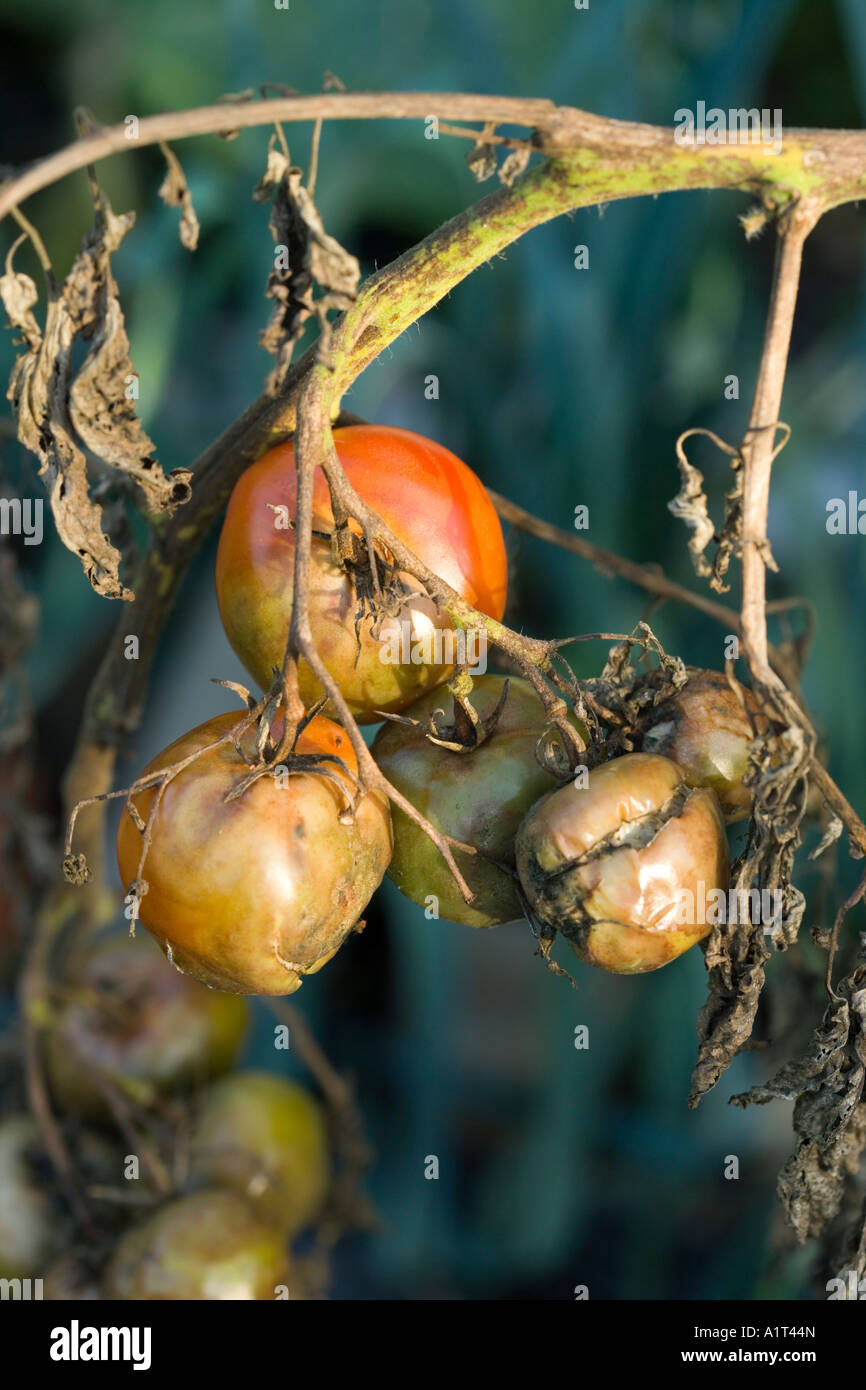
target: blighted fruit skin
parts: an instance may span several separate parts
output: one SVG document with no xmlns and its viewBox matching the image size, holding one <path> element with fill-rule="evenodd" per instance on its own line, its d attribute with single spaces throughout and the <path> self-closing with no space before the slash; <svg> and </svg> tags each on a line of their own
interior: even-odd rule
<svg viewBox="0 0 866 1390">
<path fill-rule="evenodd" d="M 6 1115 L 0 1122 L 0 1278 L 27 1278 L 39 1273 L 54 1244 L 56 1220 L 49 1197 L 28 1166 L 28 1156 L 34 1151 L 38 1141 L 36 1125 L 28 1115 Z"/>
<path fill-rule="evenodd" d="M 127 935 L 101 942 L 91 949 L 78 970 L 67 996 L 58 1004 L 47 1035 L 45 1060 L 52 1091 L 62 1108 L 96 1121 L 113 1118 L 102 1080 L 142 1103 L 201 1083 L 230 1069 L 240 1048 L 247 1024 L 246 1006 L 238 997 L 210 990 L 172 969 L 147 936 L 131 939 Z"/>
<path fill-rule="evenodd" d="M 542 924 L 562 931 L 582 960 L 614 973 L 641 973 L 662 967 L 707 935 L 710 930 L 700 907 L 715 890 L 728 890 L 729 856 L 724 823 L 713 791 L 687 788 L 675 763 L 660 756 L 640 753 L 621 756 L 591 771 L 587 788 L 571 783 L 545 796 L 527 815 L 516 836 L 517 869 L 532 910 Z M 682 922 L 682 893 L 693 906 L 693 920 Z"/>
<path fill-rule="evenodd" d="M 710 788 L 715 792 L 727 821 L 733 822 L 748 816 L 750 809 L 750 792 L 743 784 L 753 732 L 747 709 L 751 711 L 758 731 L 766 728 L 766 721 L 752 692 L 738 685 L 746 707 L 723 673 L 705 670 L 691 673 L 687 682 L 675 695 L 658 707 L 643 735 L 642 750 L 671 758 L 679 764 L 689 786 Z"/>
<path fill-rule="evenodd" d="M 193 1128 L 190 1170 L 192 1179 L 223 1188 L 232 1188 L 246 1198 L 267 1221 L 281 1225 L 290 1236 L 313 1221 L 321 1208 L 330 1180 L 330 1161 L 325 1116 L 319 1103 L 301 1086 L 265 1072 L 237 1072 L 210 1087 Z"/>
<path fill-rule="evenodd" d="M 535 755 L 536 743 L 549 722 L 539 698 L 528 681 L 512 676 L 503 710 L 492 736 L 471 752 L 454 752 L 431 743 L 420 730 L 394 723 L 385 723 L 373 742 L 372 752 L 383 773 L 437 829 L 508 866 L 514 866 L 514 835 L 524 815 L 538 798 L 556 786 L 555 778 L 540 766 Z M 521 918 L 524 912 L 512 877 L 483 858 L 455 851 L 457 863 L 475 897 L 471 904 L 466 904 L 447 864 L 427 834 L 396 806 L 393 810 L 394 852 L 387 874 L 406 897 L 423 906 L 435 895 L 439 917 L 475 927 L 488 927 Z M 507 678 L 490 674 L 474 677 L 470 700 L 481 716 L 495 708 Z M 425 725 L 436 709 L 443 709 L 446 723 L 453 723 L 453 698 L 447 691 L 429 692 L 405 713 Z"/>
<path fill-rule="evenodd" d="M 230 739 L 215 748 L 207 747 L 237 724 L 236 712 L 212 719 L 175 741 L 147 766 L 147 773 L 169 766 L 200 749 L 208 749 L 166 786 L 142 876 L 150 886 L 141 903 L 141 921 L 178 968 L 216 989 L 243 994 L 284 995 L 298 989 L 304 975 L 316 971 L 332 957 L 354 926 L 385 873 L 393 845 L 388 801 L 377 792 L 362 797 L 349 824 L 339 823 L 346 803 L 338 786 L 321 774 L 307 771 L 280 779 L 264 775 L 232 802 L 224 799 L 249 772 Z M 354 774 L 358 768 L 345 730 L 319 715 L 299 736 L 297 753 L 337 755 Z M 123 812 L 117 842 L 119 872 L 126 888 L 137 876 L 142 839 L 127 811 Z M 133 798 L 139 814 L 146 820 L 155 791 L 149 788 Z M 351 793 L 351 780 L 330 761 L 324 764 Z"/>
<path fill-rule="evenodd" d="M 110 1261 L 104 1281 L 105 1299 L 125 1301 L 273 1301 L 280 1286 L 292 1287 L 283 1231 L 266 1224 L 241 1197 L 232 1192 L 206 1191 L 172 1201 L 141 1225 L 124 1234 Z"/>
<path fill-rule="evenodd" d="M 351 485 L 411 551 L 473 606 L 498 620 L 504 612 L 508 574 L 500 520 L 480 480 L 466 464 L 437 443 L 403 429 L 365 425 L 337 429 L 332 433 L 336 450 Z M 295 516 L 297 481 L 292 441 L 274 447 L 240 477 L 231 496 L 219 542 L 216 566 L 216 591 L 223 625 L 234 651 L 263 689 L 270 687 L 273 666 L 280 667 L 286 643 L 293 599 L 294 531 L 284 521 Z M 379 641 L 365 616 L 356 635 L 357 594 L 342 568 L 333 562 L 329 541 L 314 535 L 309 602 L 312 637 L 321 657 L 359 722 L 376 721 L 376 711 L 398 712 L 451 675 L 451 663 L 384 661 L 386 632 L 397 622 L 409 622 L 415 639 L 452 626 L 409 575 L 400 576 L 416 597 L 392 619 L 387 619 Z M 329 490 L 322 469 L 315 470 L 313 531 L 330 534 L 334 524 Z M 299 664 L 300 695 L 309 708 L 323 692 L 305 662 Z"/>
</svg>

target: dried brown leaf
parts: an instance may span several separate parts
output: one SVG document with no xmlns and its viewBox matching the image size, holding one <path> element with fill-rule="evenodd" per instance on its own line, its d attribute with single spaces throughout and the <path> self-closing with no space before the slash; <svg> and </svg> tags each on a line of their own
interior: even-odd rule
<svg viewBox="0 0 866 1390">
<path fill-rule="evenodd" d="M 265 175 L 252 196 L 258 201 L 264 201 L 273 187 L 273 203 L 269 225 L 276 245 L 286 248 L 286 265 L 275 265 L 269 277 L 266 296 L 276 302 L 270 320 L 261 337 L 262 346 L 276 358 L 276 364 L 267 379 L 266 390 L 274 395 L 279 391 L 291 358 L 293 347 L 307 320 L 314 314 L 322 320 L 329 309 L 345 310 L 354 302 L 360 277 L 360 263 L 325 231 L 312 197 L 302 183 L 302 170 L 289 166 L 284 154 L 271 143 Z"/>
<path fill-rule="evenodd" d="M 11 324 L 22 332 L 27 350 L 18 357 L 12 372 L 8 394 L 16 414 L 19 440 L 38 457 L 59 537 L 79 558 L 94 589 L 107 597 L 132 599 L 119 577 L 120 554 L 104 531 L 101 507 L 92 498 L 85 455 L 78 441 L 141 487 L 149 510 L 170 511 L 189 497 L 189 472 L 181 469 L 166 478 L 153 456 L 153 445 L 140 426 L 127 386 L 134 373 L 110 258 L 133 223 L 134 215 L 115 216 L 104 197 L 98 206 L 95 221 L 62 287 L 50 282 L 43 331 L 31 311 L 36 298 L 32 280 L 13 271 L 10 251 L 0 291 Z M 77 341 L 90 345 L 81 370 L 74 376 L 73 353 Z"/>
<path fill-rule="evenodd" d="M 180 239 L 183 246 L 190 251 L 196 250 L 200 231 L 200 225 L 193 204 L 192 199 L 182 167 L 174 151 L 165 142 L 160 142 L 160 148 L 166 160 L 167 172 L 158 194 L 168 206 L 180 207 L 181 211 L 179 230 Z"/>
<path fill-rule="evenodd" d="M 839 985 L 814 1036 L 812 1050 L 802 1058 L 785 1064 L 771 1081 L 732 1098 L 732 1103 L 744 1107 L 781 1098 L 794 1100 L 794 1127 L 797 1148 L 780 1173 L 777 1190 L 799 1241 L 818 1234 L 839 1209 L 847 1178 L 857 1172 L 860 1156 L 866 1143 L 866 1102 L 863 1095 L 866 1078 L 866 966 L 860 965 Z"/>
</svg>

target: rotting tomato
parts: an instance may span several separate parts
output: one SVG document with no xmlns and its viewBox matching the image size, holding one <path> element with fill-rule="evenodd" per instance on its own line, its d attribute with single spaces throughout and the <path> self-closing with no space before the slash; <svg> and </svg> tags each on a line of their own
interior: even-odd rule
<svg viewBox="0 0 866 1390">
<path fill-rule="evenodd" d="M 729 855 L 723 819 L 713 791 L 688 788 L 676 763 L 657 755 L 638 753 L 615 758 L 591 771 L 586 788 L 571 782 L 541 799 L 526 816 L 516 836 L 517 869 L 531 909 L 542 925 L 561 931 L 581 959 L 614 973 L 638 973 L 657 969 L 680 955 L 710 932 L 705 909 L 711 893 L 724 892 L 728 887 Z"/>
<path fill-rule="evenodd" d="M 723 673 L 710 670 L 692 670 L 684 687 L 652 711 L 651 719 L 644 730 L 641 747 L 645 751 L 669 757 L 681 766 L 686 784 L 696 787 L 709 787 L 715 792 L 728 822 L 738 821 L 749 814 L 751 801 L 749 789 L 742 783 L 748 760 L 749 746 L 754 736 L 750 715 L 759 734 L 767 729 L 767 722 L 753 693 L 735 681 L 733 687 Z"/>
<path fill-rule="evenodd" d="M 240 1048 L 247 1022 L 246 1006 L 239 997 L 207 989 L 170 968 L 153 943 L 146 938 L 112 937 L 95 945 L 82 962 L 55 1011 L 46 1040 L 46 1067 L 53 1093 L 63 1108 L 98 1121 L 113 1116 L 107 1093 L 109 1087 L 146 1104 L 157 1095 L 170 1094 L 219 1075 L 231 1067 Z"/>
<path fill-rule="evenodd" d="M 557 783 L 536 759 L 536 747 L 549 721 L 540 699 L 528 681 L 511 676 L 502 709 L 490 735 L 476 747 L 455 752 L 429 740 L 422 728 L 389 721 L 377 734 L 371 749 L 384 774 L 438 830 L 473 846 L 481 853 L 474 856 L 455 850 L 456 860 L 475 898 L 467 905 L 445 860 L 427 834 L 398 807 L 394 807 L 394 851 L 388 873 L 402 893 L 421 906 L 434 896 L 438 915 L 470 926 L 487 927 L 521 918 L 523 911 L 514 881 L 506 870 L 514 866 L 514 837 L 519 824 L 534 802 Z M 470 700 L 480 716 L 490 715 L 503 695 L 507 678 L 491 674 L 474 677 Z M 441 726 L 454 724 L 454 701 L 449 692 L 432 691 L 405 713 L 425 727 L 438 708 L 442 710 Z M 572 722 L 584 738 L 587 733 L 576 719 Z"/>
<path fill-rule="evenodd" d="M 206 1185 L 237 1190 L 267 1220 L 281 1226 L 290 1236 L 311 1222 L 319 1212 L 328 1187 L 330 1167 L 326 1120 L 322 1107 L 303 1086 L 269 1073 L 240 1071 L 222 1079 L 209 1088 L 195 1122 L 192 1132 L 190 1170 L 193 1180 L 202 1180 Z"/>
<path fill-rule="evenodd" d="M 175 741 L 147 766 L 145 773 L 167 768 L 196 752 L 201 754 L 166 785 L 141 876 L 149 886 L 141 901 L 140 919 L 177 967 L 214 988 L 242 994 L 283 995 L 298 989 L 304 976 L 319 969 L 333 956 L 353 927 L 383 876 L 393 847 L 388 801 L 377 791 L 360 796 L 351 818 L 345 812 L 356 791 L 357 763 L 345 730 L 319 715 L 300 732 L 295 753 L 323 758 L 320 771 L 268 772 L 231 801 L 250 769 L 230 739 L 209 747 L 239 723 L 237 713 L 226 713 L 208 721 Z M 142 837 L 125 808 L 116 841 L 120 874 L 127 892 L 139 873 Z M 132 794 L 138 814 L 146 820 L 157 791 L 152 787 Z M 278 738 L 282 717 L 272 727 Z M 254 743 L 255 728 L 244 737 Z"/>
<path fill-rule="evenodd" d="M 444 447 L 409 430 L 360 424 L 333 430 L 335 448 L 349 481 L 359 495 L 419 559 L 478 610 L 499 620 L 504 612 L 508 569 L 499 517 L 481 481 L 469 467 Z M 390 575 L 380 558 L 377 567 L 388 600 L 386 616 L 366 609 L 358 623 L 359 599 L 356 585 L 335 561 L 328 538 L 334 525 L 329 489 L 321 468 L 315 476 L 312 557 L 309 600 L 312 637 L 321 657 L 360 723 L 376 720 L 376 711 L 398 712 L 450 676 L 456 640 L 451 624 L 409 574 Z M 216 566 L 216 589 L 223 626 L 236 654 L 264 690 L 270 686 L 273 668 L 282 665 L 293 601 L 294 521 L 298 485 L 292 441 L 272 449 L 240 477 L 232 493 L 220 538 Z M 321 687 L 305 662 L 299 664 L 300 693 L 308 708 L 321 696 Z"/>
<path fill-rule="evenodd" d="M 110 1261 L 104 1281 L 104 1295 L 107 1300 L 134 1301 L 273 1301 L 280 1287 L 286 1287 L 291 1298 L 300 1296 L 290 1281 L 290 1264 L 281 1229 L 268 1225 L 236 1192 L 205 1191 L 171 1201 L 122 1237 Z"/>
</svg>

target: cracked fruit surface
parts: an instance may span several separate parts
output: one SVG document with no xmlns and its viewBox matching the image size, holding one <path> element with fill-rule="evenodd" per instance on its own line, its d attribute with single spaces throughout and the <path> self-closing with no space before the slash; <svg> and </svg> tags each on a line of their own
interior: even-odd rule
<svg viewBox="0 0 866 1390">
<path fill-rule="evenodd" d="M 292 1289 L 283 1232 L 265 1223 L 240 1196 L 230 1192 L 208 1191 L 171 1201 L 148 1220 L 124 1234 L 112 1257 L 105 1275 L 105 1299 L 127 1301 L 227 1301 L 274 1300 L 279 1286 L 288 1286 L 291 1298 Z"/>
<path fill-rule="evenodd" d="M 208 1090 L 194 1126 L 191 1144 L 191 1177 L 212 1186 L 237 1190 L 267 1220 L 281 1226 L 290 1236 L 308 1224 L 319 1214 L 329 1183 L 330 1165 L 326 1122 L 323 1108 L 303 1086 L 268 1073 L 244 1071 L 222 1079 Z"/>
<path fill-rule="evenodd" d="M 742 784 L 753 734 L 749 711 L 759 732 L 766 730 L 767 722 L 752 692 L 735 682 L 733 690 L 724 673 L 705 670 L 692 672 L 682 689 L 653 711 L 652 722 L 644 731 L 642 750 L 668 757 L 679 763 L 688 786 L 711 788 L 716 794 L 727 821 L 733 822 L 748 816 L 750 809 L 750 791 Z"/>
<path fill-rule="evenodd" d="M 327 759 L 319 765 L 329 773 L 306 771 L 263 775 L 234 800 L 227 800 L 250 770 L 231 740 L 209 747 L 238 723 L 238 713 L 230 712 L 202 724 L 173 743 L 147 766 L 145 775 L 170 766 L 200 751 L 200 755 L 166 784 L 141 876 L 149 886 L 141 901 L 140 920 L 178 968 L 214 988 L 241 994 L 281 995 L 290 993 L 331 958 L 352 930 L 384 874 L 393 844 L 387 800 L 375 791 L 361 797 L 350 821 L 340 822 L 355 788 L 356 762 L 346 731 L 322 716 L 315 717 L 299 736 L 295 752 Z M 125 808 L 116 840 L 120 874 L 126 890 L 138 876 L 142 837 Z M 131 798 L 145 822 L 157 790 L 149 787 Z M 244 738 L 244 751 L 256 741 L 254 728 Z M 348 773 L 331 760 L 342 758 Z"/>
<path fill-rule="evenodd" d="M 504 542 L 498 515 L 481 481 L 464 462 L 435 442 L 404 429 L 360 424 L 333 430 L 333 443 L 351 486 L 416 556 L 478 610 L 499 620 L 505 608 L 507 572 Z M 329 490 L 322 469 L 315 470 L 312 557 L 309 599 L 312 639 L 357 720 L 374 722 L 377 710 L 396 713 L 448 678 L 452 669 L 451 624 L 410 575 L 390 575 L 380 557 L 377 576 L 387 596 L 387 612 L 375 619 L 368 608 L 355 629 L 359 603 L 357 585 L 334 559 L 329 538 L 335 526 Z M 216 566 L 216 590 L 223 627 L 236 654 L 263 689 L 270 687 L 273 667 L 282 664 L 293 603 L 294 530 L 297 480 L 292 441 L 274 447 L 241 476 L 231 496 L 219 542 Z M 300 693 L 308 708 L 322 695 L 321 687 L 305 662 L 299 664 Z"/>
<path fill-rule="evenodd" d="M 438 916 L 475 927 L 488 927 L 523 917 L 523 909 L 513 879 L 489 858 L 514 868 L 514 836 L 526 812 L 540 796 L 556 787 L 556 779 L 539 765 L 535 755 L 536 743 L 549 722 L 541 702 L 529 682 L 512 676 L 502 711 L 491 735 L 475 749 L 455 752 L 432 743 L 421 729 L 397 723 L 385 723 L 372 744 L 373 755 L 385 775 L 437 829 L 481 851 L 488 859 L 455 850 L 456 861 L 475 897 L 467 905 L 445 861 L 426 833 L 397 807 L 393 808 L 394 852 L 387 874 L 408 898 L 425 907 L 431 894 L 438 900 Z M 482 718 L 497 706 L 507 678 L 484 674 L 474 678 L 469 700 Z M 432 691 L 408 710 L 406 716 L 425 724 L 441 708 L 445 725 L 454 723 L 454 701 L 449 691 Z M 585 737 L 585 732 L 575 719 L 575 726 Z"/>
<path fill-rule="evenodd" d="M 55 1010 L 46 1040 L 45 1064 L 53 1093 L 63 1108 L 94 1120 L 111 1119 L 113 1114 L 106 1092 L 106 1085 L 146 1104 L 156 1096 L 172 1094 L 228 1071 L 237 1056 L 247 1024 L 246 1006 L 240 998 L 211 990 L 170 968 L 153 943 L 143 936 L 130 940 L 127 935 L 99 943 L 89 951 Z"/>
<path fill-rule="evenodd" d="M 688 788 L 676 763 L 657 755 L 638 753 L 619 757 L 590 771 L 587 788 L 571 783 L 542 798 L 527 815 L 517 834 L 516 850 L 518 872 L 532 910 L 542 925 L 561 931 L 581 959 L 614 973 L 642 973 L 665 965 L 707 935 L 706 906 L 711 893 L 728 891 L 729 855 L 724 823 L 715 795 L 711 790 Z"/>
</svg>

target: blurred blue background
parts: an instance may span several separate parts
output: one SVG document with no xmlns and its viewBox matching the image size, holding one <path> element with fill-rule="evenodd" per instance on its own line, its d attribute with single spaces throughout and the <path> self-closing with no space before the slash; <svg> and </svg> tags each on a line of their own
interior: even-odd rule
<svg viewBox="0 0 866 1390">
<path fill-rule="evenodd" d="M 336 1065 L 353 1073 L 378 1158 L 370 1179 L 383 1231 L 345 1242 L 336 1255 L 335 1298 L 570 1298 L 580 1284 L 595 1298 L 810 1297 L 813 1252 L 792 1250 L 774 1199 L 775 1174 L 790 1149 L 790 1111 L 781 1105 L 742 1113 L 726 1099 L 768 1073 L 766 1054 L 744 1055 L 695 1114 L 685 1108 L 706 974 L 697 949 L 657 975 L 621 980 L 578 967 L 576 991 L 544 970 L 524 924 L 479 933 L 425 917 L 386 883 L 370 911 L 368 928 L 297 996 Z M 773 248 L 771 235 L 747 245 L 737 220 L 750 201 L 738 193 L 697 192 L 585 210 L 537 230 L 463 284 L 364 373 L 344 402 L 363 417 L 428 433 L 463 457 L 493 487 L 567 530 L 578 502 L 590 507 L 589 539 L 697 585 L 667 501 L 678 489 L 673 442 L 682 428 L 699 423 L 736 442 L 745 427 L 760 345 Z M 678 106 L 781 106 L 785 125 L 862 126 L 866 120 L 866 11 L 854 0 L 609 0 L 578 12 L 570 0 L 379 0 L 292 0 L 287 11 L 266 0 L 82 0 L 25 6 L 1 0 L 2 159 L 18 165 L 73 138 L 72 109 L 82 103 L 103 123 L 201 103 L 272 80 L 312 93 L 330 69 L 351 89 L 456 90 L 543 97 L 613 116 L 670 124 Z M 264 165 L 267 130 L 177 145 L 203 229 L 194 256 L 178 243 L 176 214 L 155 196 L 164 171 L 154 149 L 112 158 L 97 171 L 117 211 L 137 208 L 138 222 L 114 260 L 141 386 L 140 411 L 166 469 L 188 464 L 258 394 L 269 363 L 257 340 L 270 308 L 262 295 L 273 255 L 266 210 L 249 197 Z M 825 532 L 826 500 L 865 485 L 863 212 L 849 207 L 829 215 L 810 239 L 784 412 L 794 439 L 777 464 L 770 532 L 781 575 L 770 578 L 771 596 L 808 593 L 821 620 L 803 687 L 831 746 L 831 767 L 854 803 L 863 806 L 862 701 L 866 655 L 861 641 L 866 542 Z M 373 271 L 479 196 L 460 140 L 425 141 L 422 122 L 331 123 L 323 133 L 316 199 L 327 227 Z M 76 560 L 53 539 L 21 555 L 44 610 L 32 665 L 47 777 L 56 782 L 67 757 L 87 683 L 117 609 L 90 593 Z M 125 771 L 228 702 L 208 677 L 244 679 L 219 625 L 213 590 L 214 535 L 193 565 L 158 656 L 148 711 Z M 646 610 L 646 596 L 565 553 L 514 536 L 510 618 L 535 635 L 630 629 Z M 59 272 L 67 270 L 90 216 L 83 172 L 28 204 Z M 808 999 L 807 1028 L 822 1011 L 818 964 L 793 956 L 771 961 L 770 1011 L 760 1035 L 788 1026 L 791 997 Z M 723 631 L 694 612 L 665 605 L 651 616 L 662 643 L 694 664 L 721 665 Z M 2 455 L 7 486 L 34 494 L 30 460 L 7 440 Z M 720 456 L 696 447 L 718 516 L 728 481 Z M 271 1016 L 262 1010 L 250 1055 L 273 1065 Z M 310 127 L 288 128 L 294 161 L 307 165 Z M 827 900 L 831 911 L 851 885 L 843 854 Z M 578 674 L 597 671 L 604 649 L 576 648 Z M 0 342 L 2 374 L 14 360 L 9 333 Z M 574 269 L 575 245 L 589 246 L 589 270 Z M 439 376 L 439 400 L 425 400 L 424 378 Z M 724 399 L 724 379 L 739 376 L 739 400 Z M 574 1048 L 576 1026 L 589 1026 L 589 1050 Z M 426 1156 L 439 1157 L 439 1180 L 424 1179 Z M 724 1179 L 729 1154 L 740 1158 L 739 1180 Z M 806 866 L 802 886 L 817 886 L 818 869 Z M 37 274 L 26 250 L 16 264 Z"/>
</svg>

